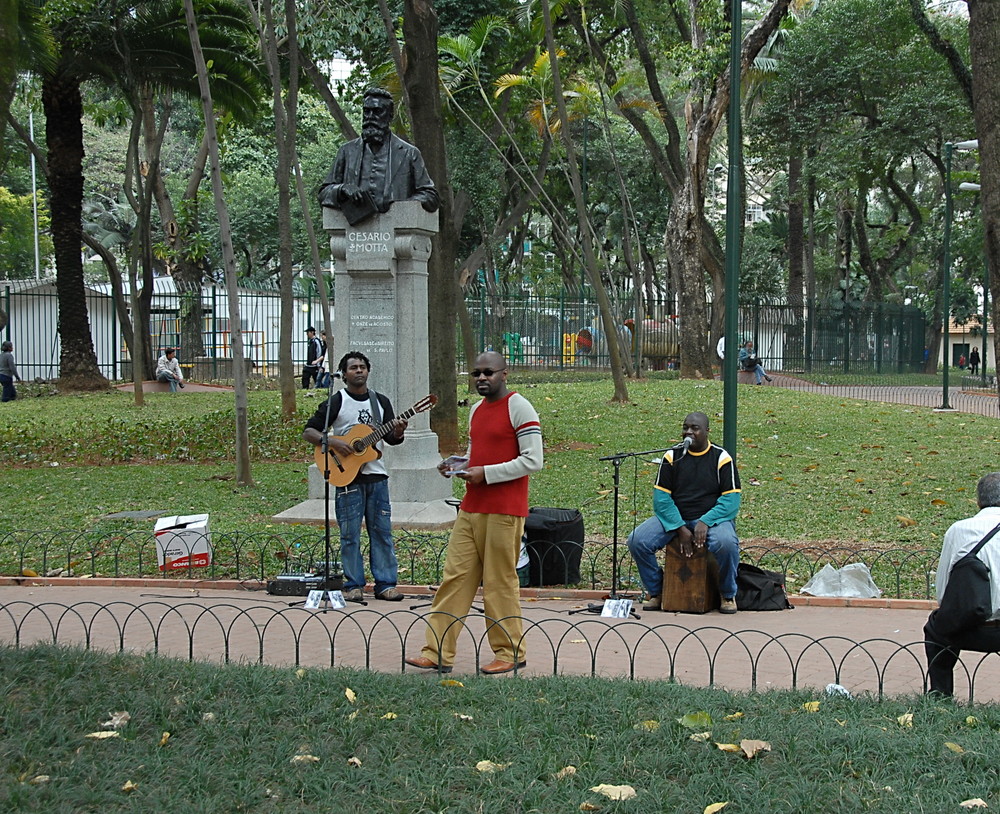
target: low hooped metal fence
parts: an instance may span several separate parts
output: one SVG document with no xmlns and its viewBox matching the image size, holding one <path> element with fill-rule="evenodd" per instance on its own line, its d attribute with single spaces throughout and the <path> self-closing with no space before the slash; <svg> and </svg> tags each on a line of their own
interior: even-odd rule
<svg viewBox="0 0 1000 814">
<path fill-rule="evenodd" d="M 78 531 L 16 531 L 0 534 L 0 575 L 46 576 L 176 578 L 267 582 L 278 574 L 321 570 L 325 557 L 325 534 L 318 527 L 280 533 L 212 532 L 213 557 L 211 563 L 203 568 L 190 565 L 165 571 L 159 569 L 155 540 L 149 532 L 101 533 Z M 926 599 L 934 598 L 934 574 L 939 553 L 936 549 L 891 549 L 843 546 L 770 546 L 748 545 L 742 549 L 741 560 L 786 575 L 788 592 L 793 593 L 828 563 L 836 568 L 855 561 L 867 565 L 884 596 L 893 598 Z M 582 545 L 578 541 L 544 542 L 529 541 L 526 546 L 530 563 L 526 587 L 576 587 L 594 590 L 611 590 L 612 560 L 617 553 L 617 589 L 639 593 L 643 589 L 627 545 L 588 539 Z M 402 584 L 436 584 L 441 581 L 448 539 L 448 532 L 422 532 L 401 530 L 394 533 Z M 339 543 L 334 534 L 332 557 L 338 559 Z M 362 548 L 366 554 L 367 540 L 362 538 Z"/>
<path fill-rule="evenodd" d="M 582 675 L 633 680 L 665 680 L 696 686 L 714 686 L 732 690 L 809 689 L 836 683 L 853 694 L 879 698 L 925 692 L 927 683 L 923 642 L 909 636 L 909 631 L 883 631 L 857 639 L 837 633 L 815 636 L 795 631 L 795 612 L 741 615 L 733 627 L 700 623 L 713 617 L 670 617 L 664 623 L 628 619 L 616 620 L 567 614 L 567 602 L 556 607 L 526 606 L 521 618 L 529 665 L 520 671 L 524 675 Z M 275 666 L 338 667 L 429 675 L 405 665 L 405 656 L 419 653 L 427 627 L 424 615 L 414 608 L 387 611 L 360 607 L 324 613 L 253 594 L 195 600 L 147 594 L 136 601 L 85 602 L 0 601 L 0 644 L 17 649 L 43 643 L 113 652 L 150 653 L 192 661 L 271 664 Z M 964 652 L 956 672 L 956 696 L 971 701 L 996 701 L 1000 696 L 1000 661 L 996 655 Z M 454 674 L 472 674 L 493 657 L 485 629 L 502 624 L 475 613 L 451 620 L 461 626 Z"/>
</svg>

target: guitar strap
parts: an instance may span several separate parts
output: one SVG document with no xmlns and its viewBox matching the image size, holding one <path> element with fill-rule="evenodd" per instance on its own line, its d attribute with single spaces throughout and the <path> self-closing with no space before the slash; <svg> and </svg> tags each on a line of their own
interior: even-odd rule
<svg viewBox="0 0 1000 814">
<path fill-rule="evenodd" d="M 370 388 L 369 389 L 369 398 L 375 427 L 379 427 L 383 422 L 379 402 L 376 391 Z"/>
</svg>

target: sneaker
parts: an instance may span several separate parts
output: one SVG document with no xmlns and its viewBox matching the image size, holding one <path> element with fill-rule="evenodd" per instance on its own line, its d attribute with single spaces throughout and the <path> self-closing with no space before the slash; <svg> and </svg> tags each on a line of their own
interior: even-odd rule
<svg viewBox="0 0 1000 814">
<path fill-rule="evenodd" d="M 649 596 L 647 600 L 643 606 L 643 610 L 648 611 L 661 610 L 661 600 L 660 596 Z"/>
<path fill-rule="evenodd" d="M 735 597 L 730 598 L 723 598 L 719 609 L 721 614 L 736 614 L 738 609 L 736 604 Z"/>
<path fill-rule="evenodd" d="M 765 375 L 764 377 L 767 382 L 771 382 L 772 381 L 772 377 L 769 375 Z"/>
<path fill-rule="evenodd" d="M 363 601 L 363 590 L 360 588 L 356 588 L 345 591 L 343 594 L 345 601 L 355 602 L 359 602 Z"/>
<path fill-rule="evenodd" d="M 386 601 L 400 601 L 404 599 L 404 595 L 398 591 L 395 587 L 392 587 L 374 595 L 376 599 Z"/>
</svg>

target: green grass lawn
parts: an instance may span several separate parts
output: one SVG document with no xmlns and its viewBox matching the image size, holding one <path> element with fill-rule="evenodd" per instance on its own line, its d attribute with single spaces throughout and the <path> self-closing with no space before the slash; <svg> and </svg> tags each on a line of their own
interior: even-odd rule
<svg viewBox="0 0 1000 814">
<path fill-rule="evenodd" d="M 1000 709 L 989 704 L 970 709 L 921 697 L 885 700 L 834 698 L 801 690 L 743 694 L 656 682 L 633 682 L 586 678 L 501 679 L 471 676 L 458 683 L 435 676 L 387 675 L 354 671 L 190 664 L 152 657 L 114 656 L 41 646 L 21 651 L 2 650 L 3 682 L 0 705 L 0 809 L 43 814 L 154 812 L 159 814 L 288 813 L 354 810 L 416 814 L 435 812 L 704 812 L 711 804 L 728 803 L 724 812 L 958 812 L 965 801 L 980 798 L 995 808 L 1000 790 L 996 761 Z M 602 784 L 631 787 L 636 797 L 618 802 L 592 789 Z M 105 726 L 118 712 L 130 715 L 118 731 Z M 719 748 L 744 744 L 753 757 Z M 95 739 L 88 734 L 117 731 L 117 738 Z"/>
<path fill-rule="evenodd" d="M 171 514 L 210 513 L 213 534 L 314 534 L 273 523 L 271 517 L 306 498 L 311 449 L 299 439 L 302 427 L 317 401 L 299 395 L 300 414 L 291 421 L 281 419 L 277 392 L 257 391 L 248 396 L 254 487 L 236 485 L 232 452 L 234 427 L 232 393 L 149 394 L 145 408 L 135 408 L 128 393 L 28 398 L 3 405 L 0 433 L 0 507 L 0 565 L 9 572 L 14 532 L 59 530 L 96 535 L 149 535 L 151 520 L 108 520 L 107 514 L 154 509 Z M 803 548 L 938 550 L 948 524 L 975 512 L 975 483 L 982 473 L 998 467 L 1000 420 L 986 417 L 838 398 L 776 387 L 739 389 L 737 458 L 743 482 L 743 503 L 738 523 L 743 545 L 753 551 Z M 510 382 L 531 400 L 540 414 L 546 446 L 545 470 L 531 478 L 531 505 L 582 508 L 588 540 L 608 540 L 612 534 L 613 466 L 600 458 L 616 453 L 658 449 L 678 441 L 682 418 L 691 410 L 705 411 L 712 420 L 713 441 L 722 442 L 722 384 L 681 380 L 664 373 L 630 385 L 630 404 L 610 404 L 611 386 L 607 378 L 553 373 L 515 373 Z M 627 458 L 620 469 L 619 539 L 650 514 L 656 455 Z"/>
</svg>

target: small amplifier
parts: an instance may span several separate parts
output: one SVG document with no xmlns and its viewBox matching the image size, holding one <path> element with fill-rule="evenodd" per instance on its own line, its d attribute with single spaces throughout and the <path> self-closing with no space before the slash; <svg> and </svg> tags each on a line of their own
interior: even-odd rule
<svg viewBox="0 0 1000 814">
<path fill-rule="evenodd" d="M 324 575 L 302 574 L 279 574 L 275 579 L 267 582 L 266 591 L 269 595 L 305 597 L 313 590 L 334 591 L 343 590 L 343 577 L 339 574 L 333 574 L 327 579 Z"/>
</svg>

